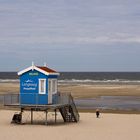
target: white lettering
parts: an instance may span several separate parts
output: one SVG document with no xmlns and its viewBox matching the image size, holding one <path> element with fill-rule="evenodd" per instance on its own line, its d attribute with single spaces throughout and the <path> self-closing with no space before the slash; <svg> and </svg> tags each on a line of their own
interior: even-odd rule
<svg viewBox="0 0 140 140">
<path fill-rule="evenodd" d="M 25 90 L 35 90 L 35 88 L 22 88 Z"/>
<path fill-rule="evenodd" d="M 32 87 L 37 87 L 37 84 L 33 83 L 22 83 L 22 86 L 25 87 L 25 86 L 27 87 L 34 86 Z"/>
</svg>

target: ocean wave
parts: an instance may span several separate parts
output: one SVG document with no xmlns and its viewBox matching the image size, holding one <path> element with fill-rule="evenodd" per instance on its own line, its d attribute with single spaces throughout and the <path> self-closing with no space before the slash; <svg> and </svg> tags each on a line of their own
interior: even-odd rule
<svg viewBox="0 0 140 140">
<path fill-rule="evenodd" d="M 19 82 L 19 79 L 0 79 L 0 83 L 15 83 Z"/>
<path fill-rule="evenodd" d="M 65 79 L 63 80 L 58 80 L 58 83 L 61 84 L 67 84 L 71 83 L 69 84 L 76 83 L 80 83 L 78 84 L 82 83 L 86 83 L 84 84 L 89 83 L 140 83 L 140 80 L 129 80 L 121 79 L 109 80 L 103 79 L 105 80 L 97 80 L 85 79 L 79 80 L 81 79 Z M 17 83 L 21 80 L 17 79 L 0 79 L 0 83 L 11 83 L 9 82 L 13 83 Z"/>
<path fill-rule="evenodd" d="M 109 80 L 98 80 L 84 79 L 80 80 L 76 79 L 68 79 L 70 80 L 66 79 L 64 80 L 58 80 L 58 83 L 140 83 L 140 80 L 125 80 L 121 79 Z"/>
</svg>

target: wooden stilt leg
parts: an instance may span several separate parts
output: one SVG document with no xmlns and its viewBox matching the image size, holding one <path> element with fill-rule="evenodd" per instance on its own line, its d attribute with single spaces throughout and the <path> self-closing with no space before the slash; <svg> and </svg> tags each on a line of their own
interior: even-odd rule
<svg viewBox="0 0 140 140">
<path fill-rule="evenodd" d="M 57 116 L 57 112 L 56 114 L 57 110 L 55 108 L 55 124 L 56 122 L 57 117 L 56 119 Z"/>
<path fill-rule="evenodd" d="M 20 111 L 21 118 L 21 122 L 20 122 L 22 125 L 22 118 L 23 110 L 25 109 L 21 108 L 21 113 Z"/>
<path fill-rule="evenodd" d="M 47 125 L 47 115 L 48 111 L 46 109 L 46 118 L 45 125 Z"/>
<path fill-rule="evenodd" d="M 31 108 L 31 124 L 33 124 L 33 110 Z"/>
</svg>

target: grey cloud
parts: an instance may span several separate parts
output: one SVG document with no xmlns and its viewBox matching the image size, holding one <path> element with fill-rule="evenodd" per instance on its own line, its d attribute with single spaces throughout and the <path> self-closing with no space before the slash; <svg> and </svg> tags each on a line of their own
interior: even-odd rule
<svg viewBox="0 0 140 140">
<path fill-rule="evenodd" d="M 72 0 L 68 1 L 62 0 L 14 0 L 3 0 L 5 1 L 0 0 L 0 56 L 1 60 L 5 60 L 5 63 L 9 63 L 7 55 L 13 63 L 12 68 L 17 67 L 18 63 L 24 62 L 24 65 L 29 64 L 32 59 L 36 60 L 37 62 L 41 62 L 47 59 L 49 63 L 53 63 L 59 67 L 58 63 L 62 63 L 63 66 L 62 69 L 69 70 L 66 68 L 71 67 L 71 69 L 78 70 L 78 64 L 80 66 L 90 64 L 90 70 L 101 70 L 99 69 L 107 70 L 111 70 L 116 69 L 121 70 L 128 69 L 132 70 L 131 65 L 135 65 L 133 69 L 140 70 L 137 66 L 138 64 L 137 60 L 140 55 L 138 49 L 140 42 L 140 17 L 139 19 L 140 13 L 140 1 L 136 0 L 124 0 L 126 1 L 118 0 Z M 125 55 L 124 62 L 129 61 L 130 63 L 126 66 L 121 63 L 120 59 L 116 58 L 119 53 L 121 59 Z M 130 51 L 123 52 L 128 47 Z M 120 67 L 115 65 L 114 62 L 121 65 Z M 71 64 L 69 65 L 67 64 L 67 60 Z M 76 63 L 73 62 L 76 58 Z M 82 59 L 84 64 L 83 65 L 81 61 Z M 4 65 L 1 61 L 0 64 Z M 83 60 L 83 56 L 86 58 Z M 91 59 L 91 62 L 87 61 Z M 16 56 L 12 55 L 16 54 Z M 7 67 L 5 64 L 5 68 Z"/>
</svg>

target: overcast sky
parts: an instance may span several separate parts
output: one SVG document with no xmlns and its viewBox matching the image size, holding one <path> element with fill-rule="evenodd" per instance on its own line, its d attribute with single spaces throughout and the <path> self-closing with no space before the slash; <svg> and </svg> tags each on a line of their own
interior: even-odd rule
<svg viewBox="0 0 140 140">
<path fill-rule="evenodd" d="M 48 66 L 57 70 L 58 71 L 140 71 L 140 0 L 0 0 L 0 71 L 18 71 L 31 65 L 32 61 L 37 65 L 42 65 L 45 61 Z"/>
</svg>

